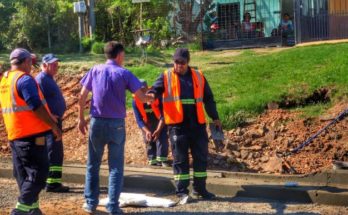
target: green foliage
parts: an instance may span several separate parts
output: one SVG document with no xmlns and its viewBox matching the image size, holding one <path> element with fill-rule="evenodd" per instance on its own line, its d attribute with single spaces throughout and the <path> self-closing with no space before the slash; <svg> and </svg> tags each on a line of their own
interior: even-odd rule
<svg viewBox="0 0 348 215">
<path fill-rule="evenodd" d="M 192 51 L 199 51 L 203 50 L 202 44 L 199 40 L 198 42 L 189 43 L 188 45 L 188 49 Z"/>
<path fill-rule="evenodd" d="M 0 50 L 9 50 L 19 46 L 24 47 L 37 52 L 49 52 L 64 53 L 77 51 L 79 46 L 77 15 L 73 13 L 73 3 L 77 0 L 0 0 Z M 95 7 L 96 26 L 95 33 L 95 41 L 101 41 L 106 42 L 112 40 L 117 40 L 128 46 L 133 46 L 140 35 L 133 31 L 143 29 L 147 29 L 151 31 L 144 34 L 150 34 L 154 48 L 160 46 L 162 40 L 169 40 L 172 34 L 168 17 L 174 6 L 171 1 L 161 0 L 151 0 L 151 2 L 143 4 L 142 17 L 141 21 L 140 4 L 135 4 L 130 0 L 97 0 Z M 89 51 L 93 42 L 88 39 L 83 39 L 83 45 L 85 50 Z M 88 13 L 84 18 L 84 23 L 89 23 Z M 49 37 L 51 41 L 51 48 L 49 48 Z M 87 37 L 89 32 L 85 26 Z"/>
<path fill-rule="evenodd" d="M 102 54 L 104 53 L 104 49 L 105 43 L 101 42 L 94 42 L 92 46 L 92 49 L 91 50 L 93 54 Z"/>
<path fill-rule="evenodd" d="M 156 19 L 152 20 L 147 20 L 145 23 L 145 29 L 149 29 L 152 33 L 150 33 L 154 45 L 159 46 L 161 40 L 166 40 L 170 39 L 171 33 L 170 24 L 167 18 L 165 17 L 157 17 Z"/>
<path fill-rule="evenodd" d="M 111 40 L 111 39 L 120 41 L 125 44 L 133 44 L 139 35 L 134 33 L 135 30 L 143 29 L 147 29 L 151 30 L 150 34 L 155 44 L 159 45 L 161 39 L 168 39 L 170 36 L 170 32 L 169 23 L 167 19 L 168 13 L 171 7 L 170 6 L 169 1 L 157 0 L 153 0 L 149 3 L 143 4 L 143 14 L 142 27 L 140 23 L 140 4 L 133 4 L 131 0 L 102 0 L 97 2 L 96 8 L 96 13 L 98 14 L 96 34 L 96 40 L 103 41 Z"/>
<path fill-rule="evenodd" d="M 86 52 L 90 52 L 93 44 L 95 42 L 94 38 L 86 37 L 83 38 L 81 43 L 84 51 Z"/>
<path fill-rule="evenodd" d="M 51 35 L 51 42 L 53 50 L 57 49 L 61 50 L 66 48 L 60 46 L 62 43 L 69 47 L 65 50 L 73 49 L 71 47 L 76 47 L 76 35 L 75 30 L 77 27 L 76 19 L 72 13 L 72 1 L 64 0 L 8 0 L 3 0 L 2 5 L 6 5 L 6 7 L 0 7 L 0 10 L 5 10 L 4 12 L 0 11 L 1 17 L 4 13 L 6 16 L 4 19 L 0 18 L 0 28 L 2 29 L 1 40 L 5 48 L 12 49 L 17 46 L 20 46 L 41 51 L 47 51 L 48 47 L 48 31 Z"/>
</svg>

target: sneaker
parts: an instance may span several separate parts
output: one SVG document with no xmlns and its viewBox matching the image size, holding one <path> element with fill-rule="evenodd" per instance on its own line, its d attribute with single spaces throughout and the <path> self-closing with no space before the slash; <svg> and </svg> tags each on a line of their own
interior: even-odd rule
<svg viewBox="0 0 348 215">
<path fill-rule="evenodd" d="M 168 161 L 163 161 L 165 162 L 161 162 L 161 166 L 164 167 L 171 167 Z"/>
<path fill-rule="evenodd" d="M 207 191 L 206 189 L 204 192 L 200 192 L 194 191 L 192 193 L 193 196 L 197 198 L 201 198 L 205 200 L 212 200 L 216 198 L 216 195 Z"/>
<path fill-rule="evenodd" d="M 178 204 L 180 205 L 184 205 L 189 203 L 192 202 L 192 197 L 190 195 L 186 194 L 179 194 L 178 197 L 179 199 Z"/>
<path fill-rule="evenodd" d="M 60 185 L 52 187 L 47 186 L 46 188 L 46 192 L 61 193 L 65 193 L 69 192 L 70 188 L 68 186 L 64 186 L 60 184 Z"/>
<path fill-rule="evenodd" d="M 91 207 L 86 203 L 84 203 L 82 207 L 82 209 L 86 212 L 90 214 L 92 214 L 97 210 L 95 209 L 94 209 Z"/>
</svg>

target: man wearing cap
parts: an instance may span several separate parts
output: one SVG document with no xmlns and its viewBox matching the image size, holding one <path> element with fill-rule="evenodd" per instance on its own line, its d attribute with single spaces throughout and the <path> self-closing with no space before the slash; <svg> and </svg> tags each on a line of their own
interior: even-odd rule
<svg viewBox="0 0 348 215">
<path fill-rule="evenodd" d="M 25 214 L 38 215 L 42 214 L 39 208 L 39 204 L 38 200 L 40 191 L 45 187 L 48 171 L 48 157 L 46 144 L 53 132 L 57 140 L 61 140 L 61 132 L 55 122 L 51 117 L 42 93 L 35 79 L 30 75 L 32 63 L 32 55 L 26 49 L 18 48 L 13 51 L 10 56 L 11 66 L 11 70 L 3 74 L 0 85 L 0 101 L 4 120 L 11 148 L 14 174 L 18 184 L 20 192 L 16 208 L 12 210 L 11 215 L 23 215 Z"/>
<path fill-rule="evenodd" d="M 58 63 L 59 59 L 55 55 L 51 54 L 46 54 L 42 59 L 42 63 L 41 67 L 42 71 L 36 76 L 36 80 L 39 85 L 42 92 L 46 100 L 51 113 L 57 120 L 58 127 L 62 130 L 62 120 L 64 113 L 66 110 L 66 105 L 65 100 L 59 87 L 55 81 L 53 77 L 57 75 L 58 69 Z M 63 144 L 62 140 L 56 141 L 52 138 L 50 138 L 47 143 L 48 154 L 49 160 L 49 174 L 46 183 L 46 192 L 69 192 L 69 187 L 62 185 L 62 169 L 64 153 L 63 152 Z"/>
<path fill-rule="evenodd" d="M 162 97 L 163 101 L 163 112 L 165 123 L 168 127 L 174 161 L 173 165 L 174 171 L 174 178 L 176 182 L 176 193 L 180 199 L 181 204 L 187 203 L 190 199 L 188 187 L 190 183 L 189 166 L 189 149 L 193 159 L 193 195 L 205 199 L 212 199 L 216 196 L 206 190 L 208 146 L 208 137 L 206 129 L 206 124 L 204 108 L 210 118 L 214 121 L 215 125 L 221 129 L 221 125 L 212 92 L 207 81 L 200 70 L 196 70 L 188 65 L 190 60 L 190 55 L 188 50 L 183 48 L 178 48 L 174 55 L 174 68 L 166 70 L 156 81 L 149 93 L 153 93 L 153 96 Z"/>
<path fill-rule="evenodd" d="M 85 75 L 81 81 L 82 87 L 79 103 L 79 129 L 82 134 L 86 134 L 87 128 L 87 123 L 85 119 L 85 112 L 86 102 L 89 92 L 92 92 L 91 106 L 90 111 L 91 118 L 90 122 L 88 146 L 88 154 L 86 174 L 85 195 L 86 202 L 84 203 L 83 208 L 87 213 L 93 213 L 96 209 L 99 203 L 99 171 L 105 146 L 108 146 L 109 183 L 108 190 L 109 201 L 106 207 L 109 213 L 113 215 L 122 213 L 119 207 L 119 199 L 123 183 L 124 159 L 125 131 L 126 103 L 126 91 L 128 90 L 140 99 L 142 103 L 153 102 L 152 96 L 145 95 L 142 91 L 139 79 L 128 70 L 123 67 L 125 56 L 125 50 L 123 45 L 117 42 L 113 41 L 107 43 L 104 48 L 104 52 L 107 59 L 105 64 L 95 66 Z"/>
<path fill-rule="evenodd" d="M 132 104 L 134 112 L 135 117 L 139 128 L 142 130 L 144 142 L 146 143 L 147 149 L 147 154 L 149 165 L 155 166 L 160 165 L 163 167 L 169 167 L 168 160 L 168 141 L 167 130 L 164 124 L 164 120 L 162 116 L 162 103 L 160 99 L 157 99 L 151 104 L 141 102 L 136 96 L 133 96 L 133 102 Z M 147 84 L 146 80 L 140 80 L 142 84 L 142 90 L 145 94 L 150 89 Z"/>
</svg>

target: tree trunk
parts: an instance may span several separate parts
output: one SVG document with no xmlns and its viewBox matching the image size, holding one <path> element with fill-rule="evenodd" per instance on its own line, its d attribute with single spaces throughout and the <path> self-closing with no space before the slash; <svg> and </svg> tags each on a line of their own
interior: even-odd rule
<svg viewBox="0 0 348 215">
<path fill-rule="evenodd" d="M 181 24 L 182 28 L 182 33 L 190 40 L 193 36 L 197 34 L 198 27 L 201 23 L 206 11 L 209 6 L 213 1 L 214 0 L 200 0 L 202 1 L 202 5 L 200 5 L 200 9 L 199 13 L 195 16 L 193 12 L 194 4 L 195 4 L 195 0 L 191 0 L 191 2 L 187 2 L 179 1 L 179 11 L 176 16 L 175 21 L 176 22 Z"/>
</svg>

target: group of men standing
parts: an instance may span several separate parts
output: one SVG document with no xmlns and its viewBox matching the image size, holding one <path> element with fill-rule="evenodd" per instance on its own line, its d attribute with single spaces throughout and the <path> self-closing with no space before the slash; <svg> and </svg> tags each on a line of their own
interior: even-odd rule
<svg viewBox="0 0 348 215">
<path fill-rule="evenodd" d="M 168 135 L 171 145 L 173 160 L 174 177 L 176 184 L 176 192 L 181 204 L 187 203 L 191 197 L 188 189 L 190 182 L 189 150 L 193 159 L 193 195 L 206 199 L 212 199 L 216 196 L 206 190 L 207 171 L 208 139 L 206 128 L 205 110 L 216 126 L 222 129 L 212 92 L 202 72 L 189 66 L 190 54 L 188 50 L 181 48 L 177 49 L 173 57 L 174 67 L 167 70 L 156 80 L 152 87 L 148 87 L 145 81 L 141 81 L 128 70 L 124 68 L 125 52 L 124 46 L 117 42 L 109 42 L 105 45 L 104 52 L 107 59 L 105 64 L 94 66 L 81 80 L 82 87 L 79 102 L 78 127 L 81 133 L 85 135 L 88 130 L 88 154 L 84 195 L 86 200 L 83 206 L 84 210 L 89 213 L 94 213 L 99 203 L 99 172 L 105 145 L 108 149 L 109 181 L 108 191 L 109 201 L 106 207 L 110 214 L 123 214 L 118 202 L 123 184 L 124 161 L 126 102 L 126 91 L 129 90 L 134 96 L 133 106 L 138 124 L 143 132 L 144 140 L 147 144 L 149 163 L 153 165 L 157 164 L 168 166 L 167 160 L 168 148 Z M 34 79 L 30 74 L 32 63 L 32 54 L 24 49 L 15 49 L 11 54 L 11 70 L 4 74 L 0 82 L 1 106 L 12 151 L 14 168 L 14 175 L 17 180 L 20 192 L 17 205 L 11 214 L 15 215 L 30 214 L 42 214 L 39 208 L 38 199 L 40 191 L 46 186 L 46 191 L 57 192 L 66 192 L 70 189 L 61 184 L 61 179 L 63 156 L 63 145 L 61 141 L 62 119 L 66 107 L 64 99 L 58 87 L 53 78 L 58 68 L 58 59 L 52 54 L 46 55 L 42 60 L 42 72 Z M 92 92 L 89 129 L 84 113 L 88 96 Z"/>
<path fill-rule="evenodd" d="M 17 181 L 20 193 L 16 206 L 11 213 L 13 215 L 30 214 L 41 214 L 38 200 L 40 191 L 46 187 L 46 192 L 68 192 L 69 188 L 61 184 L 63 159 L 62 126 L 62 120 L 66 107 L 65 101 L 59 88 L 53 78 L 57 74 L 58 64 L 58 58 L 51 54 L 45 55 L 42 60 L 42 70 L 35 79 L 31 74 L 32 62 L 36 57 L 25 49 L 17 48 L 10 54 L 11 69 L 3 74 L 0 83 L 0 100 L 1 108 L 5 124 L 12 153 L 13 167 L 14 175 Z"/>
</svg>

